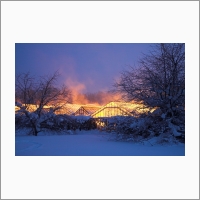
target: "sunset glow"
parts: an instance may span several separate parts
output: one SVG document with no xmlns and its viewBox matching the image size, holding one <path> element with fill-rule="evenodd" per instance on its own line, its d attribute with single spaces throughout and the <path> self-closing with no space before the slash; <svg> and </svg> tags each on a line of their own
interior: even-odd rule
<svg viewBox="0 0 200 200">
<path fill-rule="evenodd" d="M 56 83 L 55 87 L 65 84 L 67 88 L 71 90 L 71 97 L 59 105 L 61 109 L 56 110 L 54 114 L 81 115 L 87 115 L 95 118 L 99 117 L 126 116 L 133 116 L 137 113 L 143 113 L 148 111 L 148 109 L 143 109 L 143 104 L 129 103 L 118 103 L 114 106 L 115 102 L 124 102 L 121 93 L 112 93 L 114 81 L 119 80 L 121 70 L 128 66 L 133 66 L 137 61 L 142 52 L 148 51 L 150 44 L 133 44 L 129 43 L 103 44 L 93 43 L 85 44 L 87 43 L 61 44 L 22 44 L 18 43 L 15 45 L 16 55 L 16 75 L 28 71 L 37 78 L 49 75 L 56 71 L 59 71 L 60 76 Z M 26 109 L 32 112 L 34 111 L 39 107 L 37 105 L 29 104 Z M 55 107 L 53 104 L 44 106 L 44 110 L 48 110 Z M 19 108 L 15 108 L 16 111 Z"/>
</svg>

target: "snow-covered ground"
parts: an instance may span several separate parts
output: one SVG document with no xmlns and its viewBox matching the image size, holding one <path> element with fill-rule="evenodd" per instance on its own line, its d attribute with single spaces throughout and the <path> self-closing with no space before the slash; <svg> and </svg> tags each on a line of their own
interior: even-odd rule
<svg viewBox="0 0 200 200">
<path fill-rule="evenodd" d="M 103 132 L 97 130 L 87 131 L 76 131 L 72 134 L 58 135 L 45 135 L 41 133 L 39 136 L 26 136 L 18 134 L 15 138 L 15 155 L 18 156 L 185 156 L 185 145 L 180 143 L 176 144 L 163 145 L 155 144 L 152 146 L 149 142 L 141 143 L 137 143 L 122 141 L 116 141 L 114 134 Z"/>
</svg>

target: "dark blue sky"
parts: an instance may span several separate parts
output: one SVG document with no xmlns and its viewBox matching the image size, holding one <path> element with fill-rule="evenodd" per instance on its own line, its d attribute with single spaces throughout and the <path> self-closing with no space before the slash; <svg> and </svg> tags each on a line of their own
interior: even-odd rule
<svg viewBox="0 0 200 200">
<path fill-rule="evenodd" d="M 150 48 L 150 44 L 144 44 L 104 43 L 106 44 L 100 43 L 63 43 L 58 44 L 54 43 L 41 43 L 37 44 L 33 43 L 16 43 L 15 48 L 15 60 L 16 74 L 28 72 L 35 76 L 53 74 L 57 69 L 61 74 L 59 81 L 60 84 L 65 84 L 71 87 L 78 92 L 92 92 L 103 91 L 111 89 L 115 79 L 119 77 L 121 71 L 128 68 L 128 66 L 133 66 L 137 64 L 138 59 L 142 56 L 142 52 L 147 53 Z"/>
</svg>

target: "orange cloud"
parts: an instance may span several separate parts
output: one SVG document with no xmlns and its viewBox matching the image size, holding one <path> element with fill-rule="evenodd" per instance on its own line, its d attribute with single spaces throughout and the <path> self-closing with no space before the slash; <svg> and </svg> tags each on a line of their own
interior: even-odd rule
<svg viewBox="0 0 200 200">
<path fill-rule="evenodd" d="M 67 86 L 71 89 L 72 93 L 72 99 L 73 103 L 83 104 L 87 104 L 88 102 L 88 101 L 82 94 L 84 91 L 86 87 L 83 83 L 81 83 L 74 79 L 70 78 L 68 78 L 65 83 L 66 83 Z"/>
</svg>

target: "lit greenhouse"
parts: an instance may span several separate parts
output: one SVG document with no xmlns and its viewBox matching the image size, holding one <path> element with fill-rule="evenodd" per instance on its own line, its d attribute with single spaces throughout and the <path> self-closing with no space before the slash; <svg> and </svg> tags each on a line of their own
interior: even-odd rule
<svg viewBox="0 0 200 200">
<path fill-rule="evenodd" d="M 137 112 L 138 113 L 146 112 L 148 110 L 142 107 L 144 106 L 141 104 L 130 103 L 122 102 L 110 102 L 101 108 L 91 115 L 94 118 L 105 117 L 122 116 L 135 116 Z"/>
<path fill-rule="evenodd" d="M 75 116 L 79 115 L 86 116 L 90 116 L 95 112 L 101 108 L 101 106 L 91 105 L 84 105 L 80 107 L 74 114 Z"/>
</svg>

